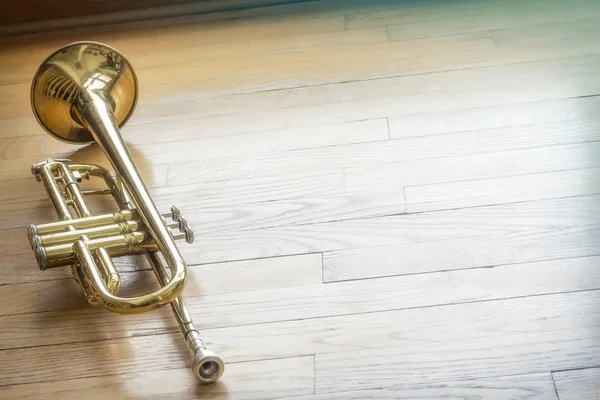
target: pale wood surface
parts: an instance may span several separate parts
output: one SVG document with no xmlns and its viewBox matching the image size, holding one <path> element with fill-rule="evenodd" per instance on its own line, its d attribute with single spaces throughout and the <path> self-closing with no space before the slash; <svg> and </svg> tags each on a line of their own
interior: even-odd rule
<svg viewBox="0 0 600 400">
<path fill-rule="evenodd" d="M 594 400 L 600 398 L 600 368 L 590 368 L 586 369 L 557 372 L 553 373 L 553 377 L 556 384 L 557 392 L 562 400 Z"/>
<path fill-rule="evenodd" d="M 209 16 L 191 16 L 0 38 L 0 398 L 347 399 L 599 399 L 600 361 L 600 117 L 600 3 L 596 1 L 394 1 L 326 0 Z M 189 374 L 190 355 L 168 308 L 129 317 L 88 307 L 68 270 L 39 271 L 26 239 L 25 225 L 55 220 L 43 187 L 29 175 L 29 165 L 51 156 L 109 165 L 96 145 L 80 148 L 55 141 L 38 128 L 29 108 L 29 82 L 40 61 L 59 45 L 82 39 L 103 41 L 123 50 L 137 70 L 141 85 L 138 109 L 122 133 L 160 209 L 177 203 L 197 233 L 196 243 L 180 247 L 189 265 L 189 282 L 184 293 L 190 310 L 210 347 L 223 354 L 228 367 L 221 383 L 200 389 Z M 158 287 L 147 264 L 136 257 L 118 259 L 126 295 Z M 89 199 L 95 213 L 115 209 L 109 201 Z"/>
</svg>

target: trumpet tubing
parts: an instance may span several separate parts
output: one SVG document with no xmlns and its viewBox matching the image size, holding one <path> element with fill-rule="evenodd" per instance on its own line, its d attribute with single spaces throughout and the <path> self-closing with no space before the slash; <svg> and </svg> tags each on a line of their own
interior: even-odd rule
<svg viewBox="0 0 600 400">
<path fill-rule="evenodd" d="M 138 93 L 137 79 L 131 65 L 118 51 L 104 44 L 92 42 L 77 42 L 57 50 L 42 63 L 33 80 L 31 92 L 31 101 L 34 114 L 41 126 L 53 137 L 72 144 L 98 143 L 114 169 L 113 173 L 100 166 L 88 164 L 76 164 L 64 159 L 50 159 L 32 166 L 32 173 L 44 186 L 58 216 L 58 222 L 28 226 L 28 237 L 38 264 L 41 270 L 70 266 L 88 302 L 118 313 L 138 313 L 150 311 L 169 304 L 185 339 L 193 353 L 192 372 L 201 383 L 213 383 L 223 375 L 224 364 L 220 357 L 206 349 L 181 296 L 187 280 L 187 268 L 175 241 L 193 242 L 193 232 L 176 206 L 166 213 L 159 212 L 135 166 L 119 130 L 131 115 L 136 105 Z M 119 297 L 120 278 L 112 258 L 127 255 L 145 255 L 161 286 L 154 292 L 136 297 Z M 112 195 L 119 208 L 117 212 L 93 216 L 84 198 L 90 195 Z M 107 188 L 94 190 L 82 190 L 80 183 L 94 177 L 102 178 Z"/>
</svg>

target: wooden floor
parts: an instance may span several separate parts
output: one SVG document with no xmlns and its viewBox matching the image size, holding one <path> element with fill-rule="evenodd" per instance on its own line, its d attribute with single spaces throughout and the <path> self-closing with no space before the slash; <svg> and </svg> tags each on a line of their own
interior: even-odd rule
<svg viewBox="0 0 600 400">
<path fill-rule="evenodd" d="M 596 0 L 472 0 L 378 1 L 336 0 L 275 7 L 208 17 L 200 16 L 0 38 L 0 398 L 101 399 L 404 399 L 600 399 L 600 3 Z M 39 271 L 26 238 L 25 225 L 56 220 L 42 185 L 30 176 L 29 165 L 51 156 L 109 165 L 97 147 L 79 148 L 50 139 L 38 126 L 29 107 L 29 85 L 37 65 L 58 46 L 77 40 L 99 40 L 121 49 L 135 66 L 141 84 L 139 106 L 123 133 L 158 205 L 166 210 L 176 203 L 198 233 L 196 243 L 181 247 L 189 266 L 189 282 L 184 294 L 209 347 L 221 353 L 228 365 L 220 383 L 198 388 L 189 371 L 190 355 L 168 308 L 131 317 L 89 307 L 68 270 Z M 147 266 L 133 257 L 118 264 L 129 293 L 149 288 L 155 283 Z M 111 207 L 108 202 L 91 200 L 97 212 Z"/>
</svg>

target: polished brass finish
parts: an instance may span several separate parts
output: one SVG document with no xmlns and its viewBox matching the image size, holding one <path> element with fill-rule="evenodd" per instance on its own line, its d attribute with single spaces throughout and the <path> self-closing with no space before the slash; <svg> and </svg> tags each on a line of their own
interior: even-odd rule
<svg viewBox="0 0 600 400">
<path fill-rule="evenodd" d="M 101 43 L 89 42 L 77 42 L 59 49 L 44 61 L 35 75 L 31 90 L 31 104 L 38 122 L 52 136 L 60 140 L 77 144 L 97 142 L 107 156 L 114 169 L 114 174 L 100 166 L 72 163 L 68 160 L 49 159 L 31 167 L 34 177 L 43 183 L 58 215 L 59 222 L 28 226 L 28 237 L 41 270 L 70 266 L 74 277 L 81 287 L 88 302 L 118 313 L 142 313 L 170 304 L 178 324 L 194 355 L 192 367 L 194 376 L 202 383 L 212 383 L 220 378 L 224 370 L 224 365 L 220 357 L 206 349 L 181 297 L 187 279 L 186 266 L 177 246 L 176 239 L 193 243 L 193 233 L 177 207 L 173 206 L 170 212 L 161 214 L 152 200 L 121 137 L 119 129 L 131 115 L 136 105 L 138 89 L 136 76 L 130 64 L 118 51 Z M 142 296 L 126 298 L 118 296 L 121 280 L 112 259 L 124 255 L 145 255 L 161 285 L 160 289 Z M 103 215 L 92 215 L 85 201 L 85 195 L 112 194 L 121 211 Z M 100 177 L 105 183 L 108 189 L 82 190 L 79 183 L 92 177 Z M 180 232 L 174 233 L 171 228 L 177 228 Z"/>
</svg>

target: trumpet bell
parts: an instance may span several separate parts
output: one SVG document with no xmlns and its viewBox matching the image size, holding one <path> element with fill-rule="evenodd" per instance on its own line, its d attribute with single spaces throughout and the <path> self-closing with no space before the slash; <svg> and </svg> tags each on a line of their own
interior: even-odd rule
<svg viewBox="0 0 600 400">
<path fill-rule="evenodd" d="M 74 144 L 82 144 L 95 142 L 93 135 L 80 121 L 75 107 L 81 100 L 81 90 L 92 91 L 102 96 L 111 109 L 116 123 L 121 127 L 127 122 L 135 108 L 138 96 L 138 84 L 136 75 L 128 60 L 119 52 L 111 47 L 101 43 L 91 42 L 76 42 L 60 48 L 50 55 L 41 65 L 34 77 L 31 89 L 31 101 L 33 112 L 40 125 L 52 136 L 62 141 Z"/>
</svg>

